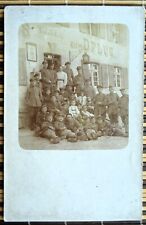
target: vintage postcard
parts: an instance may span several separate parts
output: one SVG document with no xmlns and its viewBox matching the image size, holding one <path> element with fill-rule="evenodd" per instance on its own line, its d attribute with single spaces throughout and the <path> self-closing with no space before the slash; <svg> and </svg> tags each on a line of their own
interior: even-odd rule
<svg viewBox="0 0 146 225">
<path fill-rule="evenodd" d="M 6 221 L 97 221 L 140 220 L 142 211 L 141 201 L 142 183 L 142 123 L 143 101 L 143 74 L 144 10 L 140 7 L 114 7 L 78 6 L 51 6 L 43 7 L 39 6 L 21 7 L 6 7 L 5 12 L 5 198 L 4 215 Z"/>
</svg>

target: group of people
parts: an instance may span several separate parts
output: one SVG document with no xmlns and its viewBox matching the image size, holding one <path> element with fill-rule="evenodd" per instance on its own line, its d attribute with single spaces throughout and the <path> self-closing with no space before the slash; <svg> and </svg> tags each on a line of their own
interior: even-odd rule
<svg viewBox="0 0 146 225">
<path fill-rule="evenodd" d="M 30 84 L 25 99 L 27 105 L 29 118 L 29 126 L 32 131 L 34 129 L 35 135 L 49 139 L 50 143 L 59 143 L 63 138 L 71 142 L 82 141 L 95 140 L 102 136 L 128 136 L 128 96 L 125 92 L 125 89 L 121 89 L 121 96 L 120 98 L 111 85 L 109 88 L 109 94 L 104 94 L 102 85 L 97 86 L 98 93 L 96 93 L 94 88 L 91 84 L 91 79 L 84 80 L 81 66 L 77 66 L 77 75 L 74 75 L 69 62 L 65 62 L 65 69 L 61 65 L 57 71 L 55 70 L 52 62 L 49 66 L 47 61 L 43 61 L 43 67 L 38 74 L 36 72 L 30 80 Z M 119 126 L 119 116 L 121 119 L 123 126 Z M 40 72 L 41 74 L 41 80 L 40 77 Z"/>
</svg>

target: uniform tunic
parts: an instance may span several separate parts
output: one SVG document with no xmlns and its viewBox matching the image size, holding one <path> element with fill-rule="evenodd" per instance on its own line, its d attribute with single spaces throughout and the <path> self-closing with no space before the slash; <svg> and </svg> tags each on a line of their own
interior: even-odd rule
<svg viewBox="0 0 146 225">
<path fill-rule="evenodd" d="M 84 90 L 84 80 L 83 76 L 78 74 L 78 76 L 77 74 L 74 78 L 74 85 L 76 88 L 76 92 L 78 96 L 79 96 L 82 90 Z"/>
<path fill-rule="evenodd" d="M 124 94 L 126 95 L 121 96 L 119 100 L 119 104 L 120 114 L 122 121 L 124 124 L 125 128 L 125 132 L 128 133 L 128 109 L 129 99 L 128 95 Z"/>
<path fill-rule="evenodd" d="M 51 86 L 52 85 L 56 84 L 57 76 L 55 71 L 54 70 L 46 69 L 42 69 L 41 72 L 42 80 L 43 84 L 43 88 L 47 88 Z"/>
<path fill-rule="evenodd" d="M 65 88 L 67 84 L 67 74 L 65 72 L 61 71 L 57 72 L 57 89 L 59 90 L 61 88 Z"/>
<path fill-rule="evenodd" d="M 111 121 L 111 123 L 117 123 L 118 121 L 118 104 L 119 96 L 115 93 L 111 93 L 107 95 L 107 101 L 108 111 L 108 115 Z"/>
<path fill-rule="evenodd" d="M 98 93 L 95 97 L 94 113 L 96 119 L 99 115 L 102 116 L 102 118 L 105 118 L 106 114 L 106 95 L 102 93 Z"/>
<path fill-rule="evenodd" d="M 72 69 L 70 67 L 69 69 L 65 68 L 64 71 L 67 75 L 67 84 L 69 85 L 73 85 L 73 81 L 74 77 Z"/>
</svg>

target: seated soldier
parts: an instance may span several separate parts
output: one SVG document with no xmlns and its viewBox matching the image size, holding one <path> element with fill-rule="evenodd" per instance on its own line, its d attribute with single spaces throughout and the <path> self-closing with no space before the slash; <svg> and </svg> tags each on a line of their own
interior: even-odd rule
<svg viewBox="0 0 146 225">
<path fill-rule="evenodd" d="M 49 139 L 50 141 L 50 143 L 55 144 L 59 143 L 60 139 L 57 136 L 55 132 L 55 129 L 52 122 L 53 118 L 53 115 L 52 114 L 47 112 L 46 110 L 46 106 L 44 106 L 41 111 L 37 116 L 37 126 L 35 131 L 37 136 L 43 137 Z"/>
<path fill-rule="evenodd" d="M 70 130 L 68 129 L 67 128 L 64 121 L 64 116 L 60 113 L 58 113 L 57 115 L 56 113 L 55 120 L 54 124 L 56 132 L 59 137 L 61 137 L 61 139 L 67 139 L 67 141 L 74 142 L 78 141 L 77 140 L 76 134 Z"/>
<path fill-rule="evenodd" d="M 87 111 L 88 111 L 93 114 L 94 114 L 94 106 L 90 97 L 87 97 L 87 101 L 86 105 L 87 107 Z"/>
<path fill-rule="evenodd" d="M 95 116 L 93 115 L 95 114 L 93 114 L 88 111 L 87 112 L 87 108 L 86 105 L 84 105 L 81 110 L 81 114 L 82 116 L 86 116 L 90 118 Z"/>
<path fill-rule="evenodd" d="M 50 100 L 51 104 L 51 106 L 54 112 L 60 112 L 61 108 L 61 105 L 59 91 L 58 90 L 54 90 L 52 93 Z"/>
<path fill-rule="evenodd" d="M 84 131 L 83 132 L 83 128 L 82 126 L 79 122 L 79 121 L 72 117 L 72 115 L 68 113 L 65 120 L 66 127 L 77 135 L 78 140 L 80 140 L 84 141 L 88 140 L 86 135 Z"/>
<path fill-rule="evenodd" d="M 83 124 L 84 130 L 87 136 L 88 140 L 96 140 L 98 137 L 96 130 L 94 129 L 93 128 L 89 117 L 85 116 L 83 116 L 84 121 Z"/>
<path fill-rule="evenodd" d="M 111 124 L 110 121 L 106 120 L 105 120 L 100 116 L 98 116 L 97 121 L 98 131 L 101 131 L 102 136 L 125 136 L 124 131 L 123 133 L 121 126 L 120 128 L 117 124 L 115 125 Z"/>
</svg>

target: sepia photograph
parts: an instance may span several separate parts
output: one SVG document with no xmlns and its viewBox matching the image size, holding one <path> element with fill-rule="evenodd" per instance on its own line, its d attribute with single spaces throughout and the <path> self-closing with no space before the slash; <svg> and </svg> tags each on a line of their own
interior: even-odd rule
<svg viewBox="0 0 146 225">
<path fill-rule="evenodd" d="M 128 58 L 128 30 L 126 26 L 121 24 L 74 23 L 46 23 L 42 24 L 36 23 L 28 23 L 20 25 L 19 34 L 19 138 L 20 146 L 25 149 L 108 149 L 117 149 L 125 147 L 128 142 Z"/>
<path fill-rule="evenodd" d="M 4 140 L 4 174 L 5 178 L 4 191 L 4 219 L 9 222 L 16 221 L 56 222 L 115 221 L 140 221 L 142 209 L 141 201 L 142 186 L 142 167 L 143 123 L 143 64 L 144 22 L 145 14 L 142 7 L 61 6 L 7 6 L 5 12 L 5 46 L 4 97 L 5 101 L 4 112 L 4 125 L 5 129 Z"/>
</svg>

